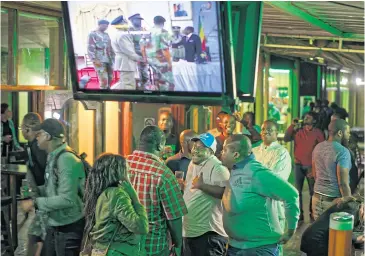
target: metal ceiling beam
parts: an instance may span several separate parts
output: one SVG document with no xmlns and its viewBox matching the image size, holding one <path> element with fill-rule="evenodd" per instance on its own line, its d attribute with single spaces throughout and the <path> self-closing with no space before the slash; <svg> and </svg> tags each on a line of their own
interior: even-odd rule
<svg viewBox="0 0 365 256">
<path fill-rule="evenodd" d="M 320 20 L 299 8 L 293 5 L 292 2 L 270 1 L 268 1 L 264 3 L 266 3 L 272 6 L 280 9 L 285 12 L 289 14 L 297 17 L 305 21 L 326 31 L 334 35 L 342 37 L 345 37 L 345 34 L 347 34 L 336 28 L 331 26 L 328 24 Z M 352 34 L 348 35 L 346 36 L 352 36 L 350 35 Z"/>
<path fill-rule="evenodd" d="M 352 38 L 334 37 L 316 36 L 298 35 L 285 34 L 269 33 L 263 33 L 265 36 L 272 37 L 293 38 L 291 39 L 303 39 L 322 40 L 327 40 L 336 41 L 343 40 L 341 41 L 360 42 L 365 42 L 364 35 L 359 35 L 359 38 Z"/>
<path fill-rule="evenodd" d="M 307 46 L 302 46 L 290 45 L 272 44 L 261 44 L 262 47 L 273 48 L 291 49 L 310 50 L 325 51 L 330 52 L 334 52 L 353 53 L 359 53 L 364 54 L 365 52 L 365 50 L 346 49 L 330 48 L 326 48 Z"/>
</svg>

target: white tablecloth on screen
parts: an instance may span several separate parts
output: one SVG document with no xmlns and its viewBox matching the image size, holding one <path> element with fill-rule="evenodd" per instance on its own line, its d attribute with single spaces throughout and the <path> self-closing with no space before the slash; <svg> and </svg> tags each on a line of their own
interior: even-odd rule
<svg viewBox="0 0 365 256">
<path fill-rule="evenodd" d="M 183 61 L 173 62 L 173 68 L 172 66 L 175 87 L 174 91 L 197 92 L 222 92 L 221 69 L 219 62 L 210 62 L 206 64 L 199 64 Z"/>
</svg>

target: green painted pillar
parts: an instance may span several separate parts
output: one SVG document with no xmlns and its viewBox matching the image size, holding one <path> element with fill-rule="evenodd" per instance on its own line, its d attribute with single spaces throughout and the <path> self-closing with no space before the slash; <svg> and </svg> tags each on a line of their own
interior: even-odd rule
<svg viewBox="0 0 365 256">
<path fill-rule="evenodd" d="M 300 74 L 300 62 L 299 60 L 295 60 L 295 67 L 292 73 L 292 86 L 291 105 L 292 103 L 291 109 L 292 117 L 294 118 L 299 117 L 300 113 L 299 112 L 300 101 L 299 98 L 299 94 Z"/>
<path fill-rule="evenodd" d="M 269 94 L 269 80 L 270 72 L 269 74 L 270 66 L 270 55 L 269 53 L 265 53 L 264 56 L 264 75 L 263 94 L 263 120 L 267 120 L 268 118 L 268 112 Z"/>
</svg>

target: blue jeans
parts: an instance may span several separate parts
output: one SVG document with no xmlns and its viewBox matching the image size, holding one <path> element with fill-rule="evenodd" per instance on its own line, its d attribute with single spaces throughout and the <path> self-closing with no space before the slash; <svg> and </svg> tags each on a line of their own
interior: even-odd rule
<svg viewBox="0 0 365 256">
<path fill-rule="evenodd" d="M 279 248 L 277 244 L 273 244 L 271 245 L 266 245 L 254 248 L 246 249 L 241 249 L 229 246 L 227 253 L 227 256 L 279 256 Z"/>
</svg>

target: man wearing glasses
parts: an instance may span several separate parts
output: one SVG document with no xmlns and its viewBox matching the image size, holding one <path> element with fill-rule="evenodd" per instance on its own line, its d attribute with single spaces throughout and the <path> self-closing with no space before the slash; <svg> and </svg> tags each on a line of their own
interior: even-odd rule
<svg viewBox="0 0 365 256">
<path fill-rule="evenodd" d="M 270 170 L 286 181 L 287 181 L 290 175 L 292 167 L 292 161 L 289 153 L 286 148 L 279 143 L 277 139 L 278 131 L 278 126 L 275 120 L 268 120 L 263 123 L 261 130 L 261 136 L 263 143 L 258 147 L 252 149 L 252 153 L 253 152 L 257 161 Z M 278 211 L 279 222 L 283 232 L 284 232 L 285 228 L 285 211 L 283 203 L 278 201 L 274 201 L 277 205 Z M 283 253 L 282 246 L 279 246 L 280 256 Z"/>
</svg>

